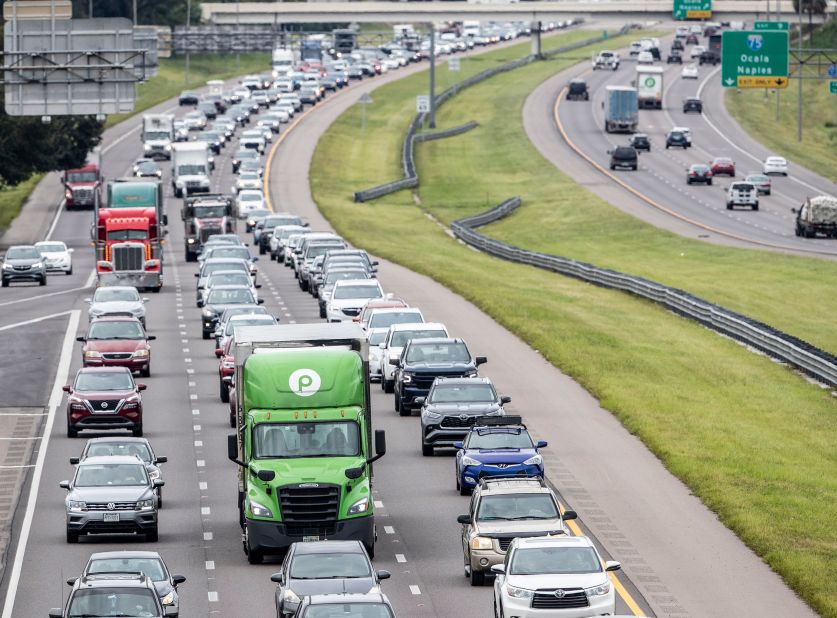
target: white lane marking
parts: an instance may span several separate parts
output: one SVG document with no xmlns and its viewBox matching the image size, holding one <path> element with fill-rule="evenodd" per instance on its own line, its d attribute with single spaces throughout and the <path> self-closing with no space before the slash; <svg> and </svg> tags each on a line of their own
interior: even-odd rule
<svg viewBox="0 0 837 618">
<path fill-rule="evenodd" d="M 394 534 L 394 528 L 391 526 L 384 526 L 384 530 L 386 534 Z"/>
<path fill-rule="evenodd" d="M 404 554 L 397 554 L 399 553 L 395 554 L 396 561 L 399 563 L 406 563 L 406 558 Z"/>
<path fill-rule="evenodd" d="M 33 464 L 28 464 L 24 465 L 0 465 L 0 469 L 13 469 L 32 468 L 36 466 Z M 6 616 L 5 612 L 4 611 L 3 617 L 5 618 Z"/>
<path fill-rule="evenodd" d="M 198 432 L 202 431 L 201 430 L 201 425 L 197 424 L 199 425 L 193 425 L 193 431 Z"/>
<path fill-rule="evenodd" d="M 87 288 L 92 287 L 93 285 L 96 280 L 96 272 L 95 270 L 91 270 L 90 274 L 87 279 L 84 287 Z"/>
<path fill-rule="evenodd" d="M 0 303 L 0 307 L 13 305 L 56 296 L 77 292 L 91 287 L 91 284 L 85 284 L 87 285 L 60 291 L 48 293 Z"/>
<path fill-rule="evenodd" d="M 208 601 L 211 602 L 218 602 L 219 599 L 218 594 L 216 591 L 208 591 Z"/>
<path fill-rule="evenodd" d="M 375 500 L 374 503 L 375 508 L 379 508 L 380 509 L 384 507 L 384 506 L 383 502 L 379 500 Z"/>
<path fill-rule="evenodd" d="M 199 482 L 199 489 L 202 491 L 204 491 L 208 489 L 208 483 L 204 481 L 200 481 L 202 482 Z"/>
<path fill-rule="evenodd" d="M 48 231 L 45 240 L 51 240 L 52 235 L 54 232 L 60 217 L 65 208 L 66 204 L 66 200 L 62 199 L 59 204 Z"/>
<path fill-rule="evenodd" d="M 409 587 L 411 594 L 416 595 L 420 595 L 421 593 L 419 586 L 415 585 L 410 585 Z"/>
<path fill-rule="evenodd" d="M 6 440 L 10 441 L 19 440 L 38 440 L 42 439 L 42 436 L 27 436 L 25 437 L 0 437 L 0 440 Z"/>
<path fill-rule="evenodd" d="M 206 561 L 205 562 L 205 569 L 208 570 L 215 570 L 215 562 L 212 560 L 208 560 Z"/>
<path fill-rule="evenodd" d="M 190 358 L 184 358 L 184 362 L 187 363 L 191 363 L 192 361 L 192 359 Z"/>
<path fill-rule="evenodd" d="M 209 541 L 213 540 L 213 533 L 211 532 L 204 532 L 203 534 L 203 538 L 205 541 Z"/>
<path fill-rule="evenodd" d="M 0 416 L 43 416 L 47 414 L 44 412 L 36 413 L 16 412 L 0 412 Z"/>
<path fill-rule="evenodd" d="M 197 460 L 196 459 L 196 463 L 197 467 L 205 467 L 205 460 L 201 459 Z"/>
<path fill-rule="evenodd" d="M 203 441 L 201 440 L 195 440 L 194 442 L 194 446 L 197 448 L 199 448 L 203 446 Z"/>
<path fill-rule="evenodd" d="M 209 515 L 211 514 L 211 510 L 210 507 L 201 507 L 201 514 L 204 515 Z"/>
<path fill-rule="evenodd" d="M 81 312 L 77 310 L 72 310 L 69 317 L 69 321 L 65 334 L 52 391 L 49 402 L 49 408 L 43 432 L 44 437 L 38 454 L 32 479 L 24 517 L 16 550 L 11 574 L 9 580 L 8 590 L 3 609 L 2 618 L 13 618 L 14 605 L 23 565 L 27 545 L 32 525 L 42 475 L 50 438 L 55 418 L 55 413 L 62 400 L 63 394 L 62 386 L 66 383 L 69 373 L 72 355 Z"/>
<path fill-rule="evenodd" d="M 4 331 L 23 326 L 58 317 L 69 314 L 73 311 L 69 310 L 36 318 L 0 327 L 0 331 Z"/>
<path fill-rule="evenodd" d="M 192 415 L 196 415 L 194 416 L 200 415 L 200 410 L 198 409 L 192 409 Z"/>
</svg>

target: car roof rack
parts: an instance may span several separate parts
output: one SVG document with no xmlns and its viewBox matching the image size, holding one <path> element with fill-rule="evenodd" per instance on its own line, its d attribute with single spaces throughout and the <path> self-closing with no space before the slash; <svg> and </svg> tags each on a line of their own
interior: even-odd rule
<svg viewBox="0 0 837 618">
<path fill-rule="evenodd" d="M 530 486 L 537 487 L 548 488 L 546 481 L 542 477 L 536 476 L 502 475 L 494 475 L 487 477 L 482 477 L 479 481 L 480 488 L 486 488 L 492 485 L 497 485 L 503 483 L 511 483 L 514 485 L 522 484 L 524 483 Z"/>
<path fill-rule="evenodd" d="M 490 426 L 521 426 L 525 428 L 521 416 L 517 415 L 505 415 L 503 416 L 481 416 L 476 419 L 473 426 L 483 426 L 481 427 Z"/>
<path fill-rule="evenodd" d="M 147 576 L 142 571 L 108 571 L 110 572 L 88 573 L 81 578 L 82 583 L 91 580 L 116 579 L 135 579 L 139 581 L 144 581 Z"/>
</svg>

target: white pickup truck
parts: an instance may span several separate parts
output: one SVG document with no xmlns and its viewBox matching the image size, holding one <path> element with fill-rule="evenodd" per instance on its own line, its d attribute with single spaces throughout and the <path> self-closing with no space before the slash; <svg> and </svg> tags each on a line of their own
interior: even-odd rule
<svg viewBox="0 0 837 618">
<path fill-rule="evenodd" d="M 619 53 L 607 50 L 603 50 L 593 59 L 592 66 L 593 70 L 602 69 L 616 70 L 619 68 L 620 60 Z"/>
</svg>

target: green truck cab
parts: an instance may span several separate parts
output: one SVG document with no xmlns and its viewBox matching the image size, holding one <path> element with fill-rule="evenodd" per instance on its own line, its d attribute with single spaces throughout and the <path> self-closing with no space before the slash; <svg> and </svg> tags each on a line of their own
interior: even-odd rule
<svg viewBox="0 0 837 618">
<path fill-rule="evenodd" d="M 368 371 L 368 343 L 361 328 L 353 324 L 306 324 L 302 325 L 250 326 L 235 328 L 235 362 L 236 432 L 228 437 L 228 457 L 239 466 L 238 503 L 244 550 L 250 563 L 259 564 L 267 554 L 283 554 L 294 541 L 332 540 L 361 540 L 372 557 L 376 538 L 371 464 L 386 453 L 385 431 L 372 431 Z"/>
</svg>

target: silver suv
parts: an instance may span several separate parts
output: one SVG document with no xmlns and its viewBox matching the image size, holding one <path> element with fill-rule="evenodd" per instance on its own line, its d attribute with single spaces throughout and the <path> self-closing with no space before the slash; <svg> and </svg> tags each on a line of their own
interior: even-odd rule
<svg viewBox="0 0 837 618">
<path fill-rule="evenodd" d="M 469 577 L 472 586 L 484 586 L 486 573 L 490 573 L 493 565 L 503 563 L 508 549 L 514 538 L 551 536 L 567 534 L 565 521 L 576 519 L 577 514 L 569 509 L 562 513 L 560 505 L 554 493 L 542 479 L 528 477 L 482 478 L 471 496 L 469 514 L 458 516 L 458 521 L 462 526 L 461 538 L 464 557 L 465 574 Z"/>
<path fill-rule="evenodd" d="M 114 534 L 143 534 L 146 541 L 154 542 L 158 541 L 158 501 L 155 490 L 165 484 L 162 480 L 152 480 L 143 462 L 137 456 L 97 456 L 87 458 L 78 465 L 72 481 L 61 481 L 59 485 L 69 491 L 65 499 L 66 513 L 66 538 L 68 543 L 77 543 L 80 535 L 101 533 Z"/>
</svg>

